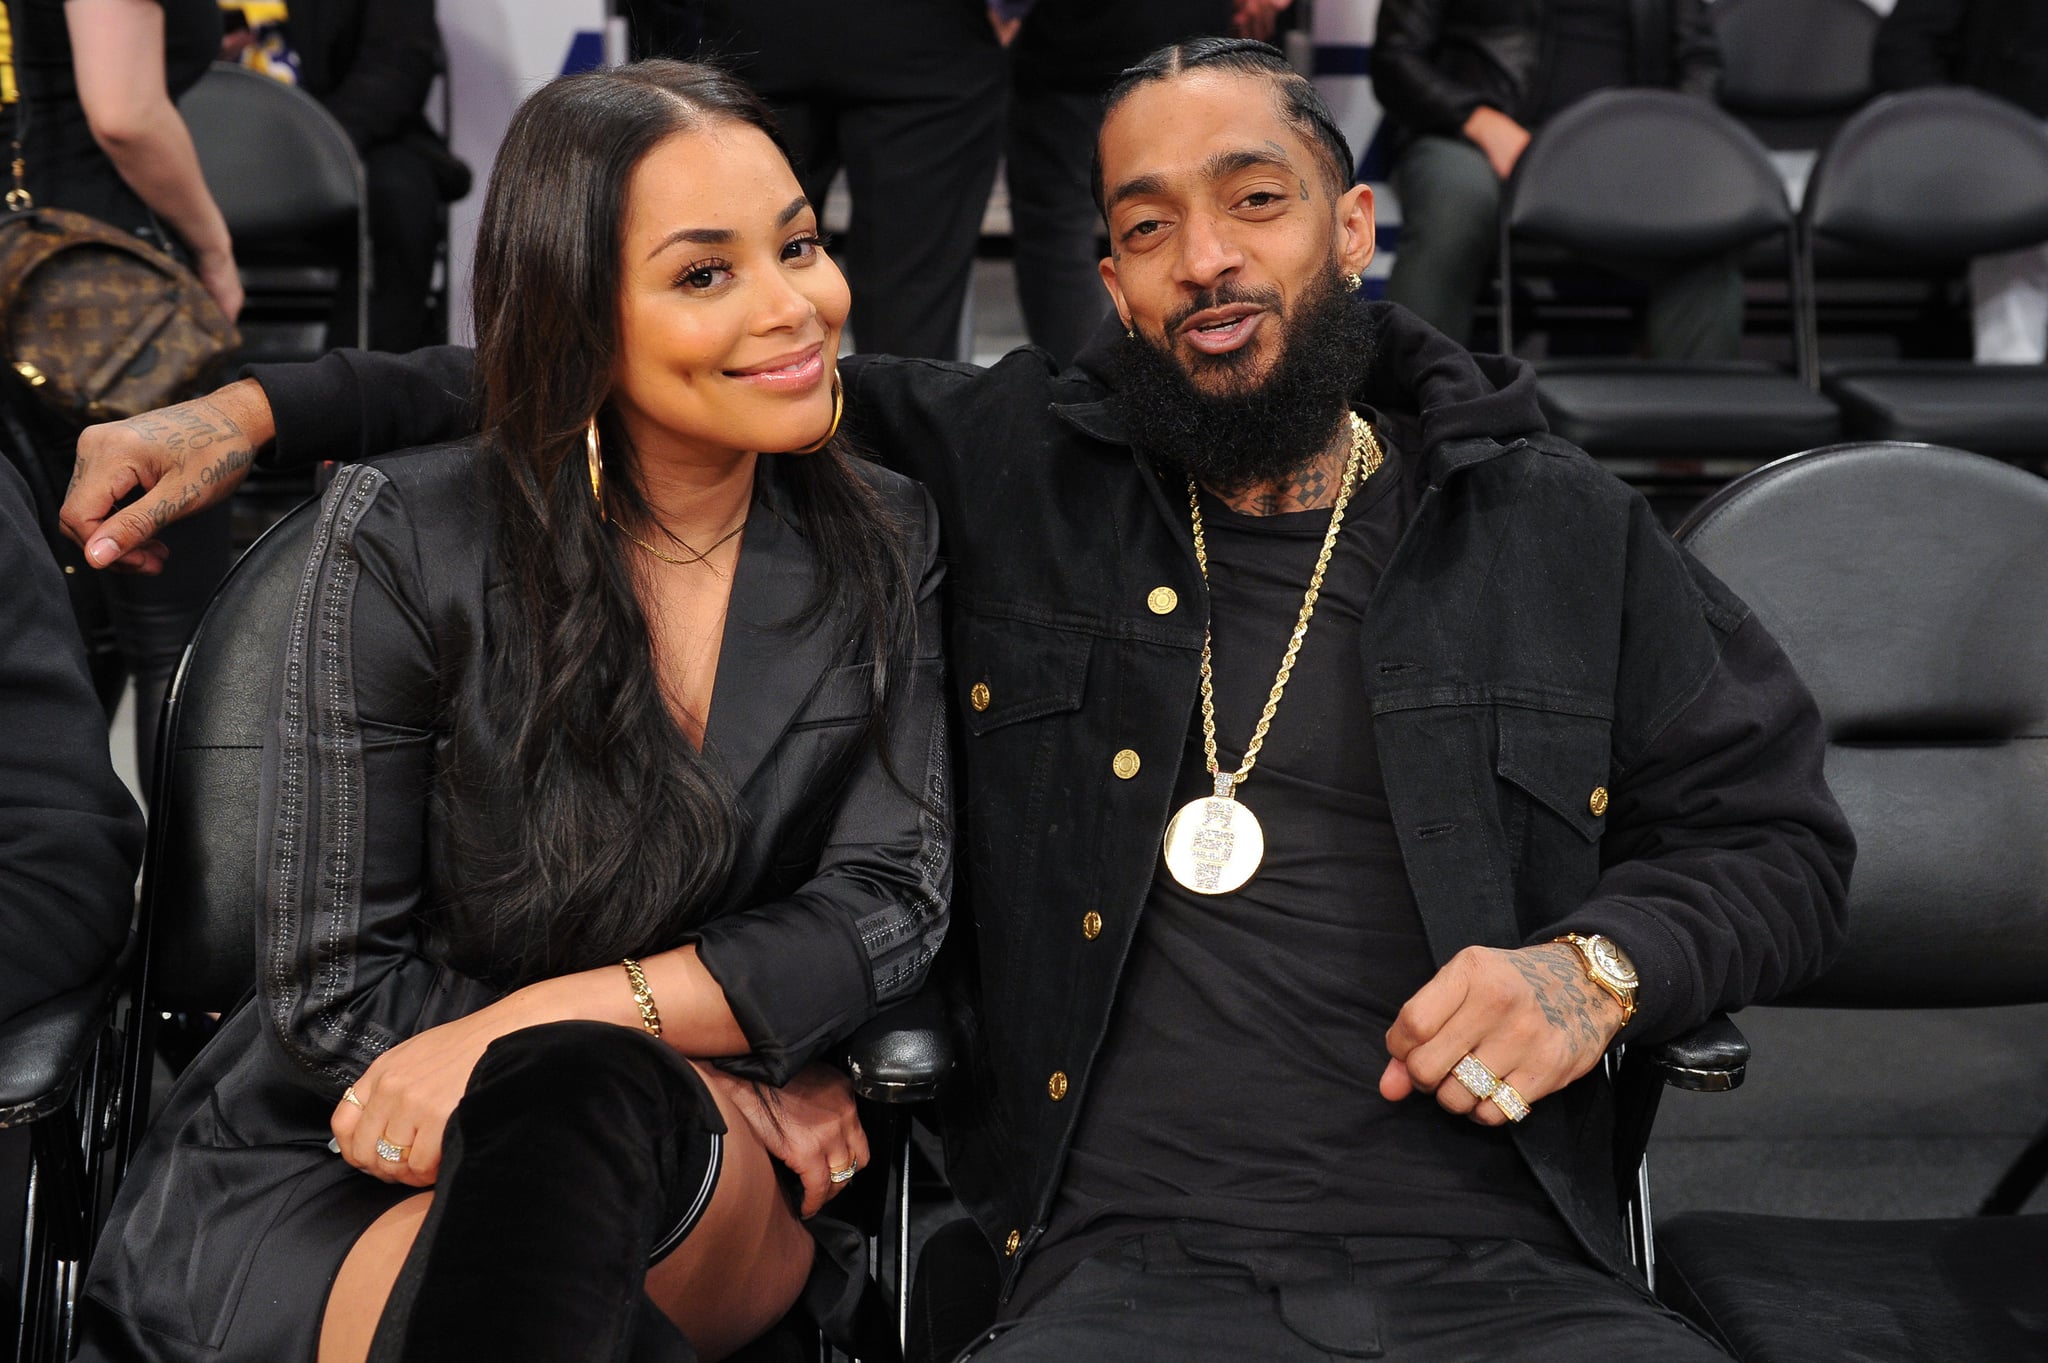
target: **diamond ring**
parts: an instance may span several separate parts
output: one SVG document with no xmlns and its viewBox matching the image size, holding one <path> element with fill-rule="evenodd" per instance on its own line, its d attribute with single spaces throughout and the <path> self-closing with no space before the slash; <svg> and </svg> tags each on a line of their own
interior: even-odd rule
<svg viewBox="0 0 2048 1363">
<path fill-rule="evenodd" d="M 376 1142 L 376 1151 L 380 1160 L 391 1163 L 402 1163 L 410 1147 L 391 1143 L 387 1139 L 381 1138 Z"/>
<path fill-rule="evenodd" d="M 834 1184 L 842 1184 L 852 1179 L 858 1171 L 860 1164 L 856 1161 L 841 1169 L 836 1169 L 829 1172 L 830 1182 Z"/>
<path fill-rule="evenodd" d="M 1499 1078 L 1474 1056 L 1467 1054 L 1454 1066 L 1453 1075 L 1476 1099 L 1483 1101 L 1494 1096 L 1495 1092 L 1502 1086 Z"/>
<path fill-rule="evenodd" d="M 1503 1081 L 1498 1083 L 1490 1098 L 1511 1123 L 1519 1123 L 1530 1114 L 1531 1106 L 1513 1086 Z"/>
</svg>

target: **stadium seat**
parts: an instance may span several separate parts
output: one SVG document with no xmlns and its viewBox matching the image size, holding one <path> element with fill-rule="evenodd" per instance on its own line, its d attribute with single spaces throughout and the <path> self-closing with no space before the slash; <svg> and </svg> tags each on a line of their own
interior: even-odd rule
<svg viewBox="0 0 2048 1363">
<path fill-rule="evenodd" d="M 247 295 L 242 317 L 243 359 L 254 361 L 313 359 L 335 345 L 358 344 L 367 333 L 371 266 L 365 175 L 347 133 L 328 111 L 301 90 L 233 63 L 217 63 L 179 100 L 179 110 L 190 129 L 208 186 L 227 221 Z M 354 316 L 352 333 L 338 336 L 330 324 L 335 313 Z"/>
<path fill-rule="evenodd" d="M 104 1212 L 105 1164 L 116 1108 L 119 1037 L 114 1024 L 119 990 L 129 975 L 127 956 L 98 981 L 42 1004 L 0 1026 L 0 1129 L 26 1128 L 30 1142 L 27 1200 L 12 1352 L 4 1356 L 26 1363 L 57 1363 L 71 1356 L 74 1306 L 79 1279 Z"/>
<path fill-rule="evenodd" d="M 2048 241 L 2048 129 L 2017 107 L 1970 89 L 1938 88 L 1887 96 L 1871 104 L 1845 124 L 1818 159 L 1801 208 L 1799 266 L 1806 292 L 1812 294 L 1815 254 L 1831 246 L 1844 246 L 1932 270 L 1958 270 L 1972 257 Z M 1844 434 L 1861 438 L 1946 444 L 2007 460 L 2048 459 L 2048 365 L 1979 366 L 1963 361 L 1851 361 L 1821 367 L 1822 387 L 1841 408 Z M 1809 310 L 1807 349 L 1818 355 L 1818 329 Z"/>
<path fill-rule="evenodd" d="M 1513 266 L 1517 243 L 1532 242 L 1565 249 L 1581 259 L 1676 263 L 1708 259 L 1774 238 L 1784 244 L 1789 271 L 1793 219 L 1781 180 L 1756 138 L 1711 104 L 1669 91 L 1632 89 L 1599 92 L 1573 105 L 1539 131 L 1516 167 L 1502 221 L 1500 260 L 1504 349 L 1512 342 Z M 1539 362 L 1539 396 L 1553 429 L 1605 461 L 1726 461 L 1743 468 L 1836 438 L 1838 417 L 1832 404 L 1792 375 L 1762 363 L 1682 364 L 1621 359 Z"/>
<path fill-rule="evenodd" d="M 1716 0 L 1709 12 L 1724 64 L 1718 100 L 1772 148 L 1805 149 L 1820 147 L 1839 124 L 1872 96 L 1872 56 L 1880 15 L 1866 0 Z"/>
<path fill-rule="evenodd" d="M 1825 977 L 1786 1003 L 1846 1007 L 1941 1009 L 2048 1001 L 2048 720 L 2048 481 L 1987 458 L 1921 444 L 1842 445 L 1791 457 L 1733 483 L 1700 508 L 1679 533 L 1683 542 L 1756 610 L 1814 692 L 1828 733 L 1827 777 L 1859 840 L 1846 950 Z M 2043 1268 L 2048 1262 L 2048 1215 L 1859 1222 L 1696 1211 L 1659 1225 L 1659 1294 L 1750 1363 L 1815 1360 L 2012 1359 L 2048 1357 Z M 1884 1055 L 1842 1057 L 1870 1075 L 1863 1106 L 1873 1129 L 1882 1130 L 1888 1105 L 1913 1099 L 1887 1090 Z"/>
</svg>

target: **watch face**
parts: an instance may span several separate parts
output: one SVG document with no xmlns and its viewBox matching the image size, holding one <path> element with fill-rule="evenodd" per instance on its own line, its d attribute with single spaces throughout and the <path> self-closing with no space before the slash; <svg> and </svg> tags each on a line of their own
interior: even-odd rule
<svg viewBox="0 0 2048 1363">
<path fill-rule="evenodd" d="M 1626 986 L 1633 987 L 1637 982 L 1637 973 L 1632 963 L 1611 940 L 1596 936 L 1590 940 L 1594 960 L 1600 970 Z"/>
</svg>

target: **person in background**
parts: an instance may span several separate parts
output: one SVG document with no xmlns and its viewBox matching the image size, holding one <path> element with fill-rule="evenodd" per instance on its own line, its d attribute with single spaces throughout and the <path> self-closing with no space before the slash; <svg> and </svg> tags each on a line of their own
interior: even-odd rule
<svg viewBox="0 0 2048 1363">
<path fill-rule="evenodd" d="M 1122 71 L 1162 45 L 1191 35 L 1228 33 L 1234 18 L 1233 0 L 1005 0 L 996 7 L 1015 28 L 1005 162 L 1017 289 L 1028 339 L 1049 352 L 1060 366 L 1070 365 L 1111 310 L 1099 277 L 1102 224 L 1091 193 L 1090 170 L 1104 97 Z"/>
<path fill-rule="evenodd" d="M 701 7 L 703 55 L 730 67 L 767 99 L 785 133 L 806 195 L 823 212 L 832 178 L 843 167 L 852 204 L 846 259 L 853 294 L 852 333 L 859 350 L 938 359 L 959 359 L 962 322 L 983 215 L 1001 150 L 1006 65 L 995 17 L 982 0 L 900 0 L 887 6 L 838 0 L 705 0 Z"/>
<path fill-rule="evenodd" d="M 28 487 L 15 467 L 0 459 L 0 609 L 0 838 L 0 1026 L 72 989 L 87 985 L 115 962 L 132 919 L 134 882 L 143 847 L 143 821 L 132 797 L 113 771 L 105 736 L 105 719 L 92 684 L 62 576 L 50 555 Z M 18 1279 L 28 1129 L 0 1130 L 0 1281 L 12 1286 Z M 0 1294 L 0 1328 L 13 1319 L 14 1292 Z"/>
<path fill-rule="evenodd" d="M 2048 7 L 2037 0 L 1901 0 L 1880 25 L 1873 56 L 1873 80 L 1879 90 L 1892 91 L 1947 84 L 1968 85 L 2016 104 L 2038 118 L 2048 119 Z M 2039 363 L 2048 359 L 2048 242 L 2038 246 L 1976 259 L 1970 269 L 1976 359 L 1988 363 Z"/>
<path fill-rule="evenodd" d="M 373 266 L 368 347 L 403 352 L 444 338 L 433 335 L 428 302 L 442 223 L 440 206 L 469 192 L 471 174 L 427 120 L 423 109 L 441 64 L 434 0 L 219 0 L 225 18 L 222 57 L 306 90 L 341 123 L 362 162 L 367 186 Z"/>
<path fill-rule="evenodd" d="M 241 310 L 242 290 L 226 223 L 206 185 L 191 139 L 174 100 L 199 79 L 220 46 L 221 20 L 215 0 L 6 0 L 12 61 L 20 96 L 14 116 L 23 135 L 26 186 L 38 207 L 71 209 L 135 233 L 185 260 L 231 319 Z M 230 560 L 228 507 L 221 504 L 162 529 L 161 544 L 172 551 L 165 572 L 108 579 L 108 598 L 116 635 L 136 682 L 136 760 L 146 791 L 153 770 L 159 710 L 183 647 Z M 69 481 L 77 431 L 50 414 L 9 376 L 6 400 L 33 447 L 16 457 L 40 459 L 45 480 L 60 489 Z"/>
<path fill-rule="evenodd" d="M 1666 87 L 1712 100 L 1722 68 L 1704 0 L 1383 0 L 1371 65 L 1376 96 L 1399 131 L 1392 179 L 1402 210 L 1401 234 L 1386 293 L 1462 343 L 1470 344 L 1475 303 L 1496 259 L 1503 186 L 1541 123 L 1589 93 L 1620 86 Z M 1650 285 L 1643 344 L 1653 358 L 1733 359 L 1742 333 L 1742 297 L 1739 261 L 1721 258 L 1675 271 L 1622 270 Z"/>
</svg>

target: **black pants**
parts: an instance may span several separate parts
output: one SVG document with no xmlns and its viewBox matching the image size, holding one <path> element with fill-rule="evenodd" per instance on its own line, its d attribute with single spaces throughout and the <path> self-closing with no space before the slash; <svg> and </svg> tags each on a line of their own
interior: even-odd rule
<svg viewBox="0 0 2048 1363">
<path fill-rule="evenodd" d="M 1598 1359 L 1608 1363 L 1726 1363 L 1727 1355 L 1676 1315 L 1574 1256 L 1517 1242 L 1276 1235 L 1185 1224 L 1173 1230 L 1148 1233 L 1084 1262 L 1019 1319 L 1001 1323 L 962 1356 L 978 1363 L 1070 1363 L 1077 1359 L 1115 1359 L 1122 1363 L 1241 1363 L 1320 1363 L 1333 1358 L 1374 1358 L 1400 1363 L 1518 1360 Z"/>
<path fill-rule="evenodd" d="M 1013 226 L 1014 266 L 1020 303 L 1029 341 L 1049 351 L 1062 367 L 1071 364 L 1111 310 L 1111 302 L 1099 274 L 1104 224 L 1092 198 L 1091 171 L 1094 146 L 1101 121 L 1102 91 L 1032 87 L 1020 82 L 1011 93 L 1005 168 Z"/>
<path fill-rule="evenodd" d="M 402 353 L 446 339 L 432 334 L 429 301 L 434 263 L 442 228 L 441 197 L 432 162 L 416 146 L 402 140 L 373 146 L 364 156 L 373 267 L 369 312 L 369 348 Z"/>
<path fill-rule="evenodd" d="M 853 205 L 847 254 L 843 257 L 853 292 L 852 327 L 860 350 L 944 359 L 959 358 L 959 334 L 980 228 L 1000 149 L 1006 84 L 1005 58 L 979 0 L 910 0 L 888 7 L 849 4 L 842 0 L 786 0 L 770 6 L 754 0 L 713 0 L 705 12 L 706 51 L 727 58 L 774 107 L 791 147 L 804 191 L 820 209 L 836 171 L 844 168 Z"/>
</svg>

